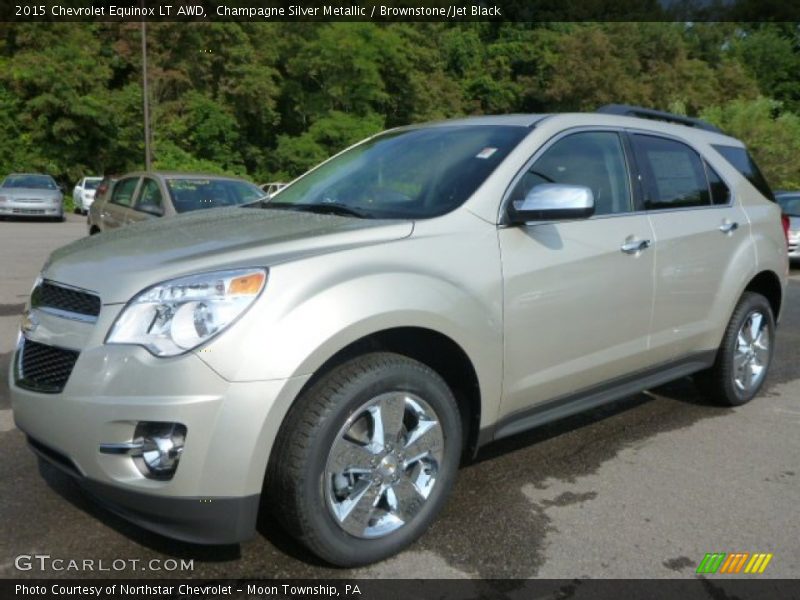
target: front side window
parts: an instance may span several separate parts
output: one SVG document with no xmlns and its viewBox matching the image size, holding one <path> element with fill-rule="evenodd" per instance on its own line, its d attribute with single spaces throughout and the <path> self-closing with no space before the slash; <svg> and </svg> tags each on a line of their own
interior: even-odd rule
<svg viewBox="0 0 800 600">
<path fill-rule="evenodd" d="M 176 212 L 181 213 L 210 208 L 236 206 L 252 202 L 264 196 L 264 192 L 254 185 L 245 181 L 230 179 L 198 178 L 170 178 L 166 182 Z"/>
<path fill-rule="evenodd" d="M 133 196 L 139 180 L 137 177 L 134 177 L 120 180 L 114 187 L 111 199 L 112 203 L 127 207 L 131 207 Z"/>
<path fill-rule="evenodd" d="M 645 198 L 645 206 L 647 210 L 656 210 L 704 206 L 709 206 L 711 202 L 705 167 L 699 155 L 689 146 L 677 141 L 653 136 L 636 134 L 632 137 L 639 166 L 642 172 Z"/>
<path fill-rule="evenodd" d="M 145 179 L 142 185 L 136 205 L 136 209 L 150 213 L 159 213 L 163 212 L 162 203 L 162 196 L 160 188 L 157 182 L 151 179 Z"/>
<path fill-rule="evenodd" d="M 631 197 L 630 184 L 623 147 L 619 135 L 614 132 L 603 131 L 599 132 L 582 132 L 569 135 L 557 141 L 542 154 L 524 174 L 512 192 L 511 202 L 522 201 L 533 188 L 539 184 L 552 183 L 578 185 L 590 188 L 594 197 L 595 209 L 594 214 L 600 215 L 623 213 L 631 211 Z"/>
<path fill-rule="evenodd" d="M 448 125 L 387 132 L 350 149 L 300 178 L 277 194 L 274 201 L 262 204 L 266 208 L 317 210 L 338 209 L 343 214 L 353 214 L 366 218 L 402 218 L 423 219 L 442 215 L 453 210 L 465 202 L 530 131 L 527 127 L 482 125 Z"/>
</svg>

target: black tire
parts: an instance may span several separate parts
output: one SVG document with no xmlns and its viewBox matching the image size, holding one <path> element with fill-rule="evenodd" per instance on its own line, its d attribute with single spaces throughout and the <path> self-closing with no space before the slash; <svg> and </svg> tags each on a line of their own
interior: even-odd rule
<svg viewBox="0 0 800 600">
<path fill-rule="evenodd" d="M 714 366 L 697 374 L 694 379 L 700 391 L 710 400 L 722 406 L 739 406 L 748 402 L 758 394 L 766 379 L 774 352 L 775 329 L 774 316 L 769 301 L 760 294 L 752 292 L 744 292 L 732 314 L 716 356 Z M 766 362 L 763 373 L 757 380 L 753 386 L 747 389 L 741 389 L 735 382 L 734 356 L 738 345 L 738 334 L 747 320 L 756 312 L 762 314 L 766 320 L 769 342 Z"/>
<path fill-rule="evenodd" d="M 394 353 L 369 353 L 343 363 L 326 374 L 301 395 L 287 416 L 275 441 L 267 475 L 267 491 L 270 505 L 276 517 L 291 534 L 318 556 L 333 565 L 351 567 L 376 562 L 397 553 L 417 539 L 437 516 L 452 488 L 463 448 L 461 418 L 454 396 L 443 379 L 426 365 Z M 422 398 L 433 409 L 441 427 L 444 448 L 435 483 L 419 511 L 403 525 L 382 537 L 368 539 L 351 535 L 335 520 L 326 499 L 325 472 L 329 454 L 342 429 L 354 413 L 377 396 L 394 391 L 405 391 Z"/>
</svg>

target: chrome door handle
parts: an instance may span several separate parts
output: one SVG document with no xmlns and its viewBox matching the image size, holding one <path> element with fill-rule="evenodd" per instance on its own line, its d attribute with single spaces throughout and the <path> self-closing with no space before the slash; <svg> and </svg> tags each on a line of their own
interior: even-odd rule
<svg viewBox="0 0 800 600">
<path fill-rule="evenodd" d="M 626 242 L 620 247 L 621 251 L 627 254 L 635 254 L 649 248 L 651 244 L 650 240 L 636 240 L 634 241 Z"/>
<path fill-rule="evenodd" d="M 738 229 L 738 222 L 726 222 L 719 226 L 719 230 L 723 233 L 730 233 Z"/>
</svg>

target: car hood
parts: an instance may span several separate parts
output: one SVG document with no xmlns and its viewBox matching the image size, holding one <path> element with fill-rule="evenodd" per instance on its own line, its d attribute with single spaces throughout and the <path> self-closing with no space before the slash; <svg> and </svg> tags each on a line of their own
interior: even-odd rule
<svg viewBox="0 0 800 600">
<path fill-rule="evenodd" d="M 0 188 L 0 196 L 5 196 L 11 198 L 47 198 L 60 197 L 62 193 L 58 190 L 53 190 L 38 188 L 7 188 Z"/>
<path fill-rule="evenodd" d="M 96 292 L 105 304 L 124 303 L 141 290 L 164 280 L 193 273 L 248 266 L 268 266 L 308 256 L 342 249 L 369 245 L 408 237 L 413 231 L 413 221 L 362 219 L 292 211 L 237 207 L 205 210 L 166 219 L 154 219 L 110 232 L 85 238 L 53 251 L 41 274 L 47 279 Z"/>
</svg>

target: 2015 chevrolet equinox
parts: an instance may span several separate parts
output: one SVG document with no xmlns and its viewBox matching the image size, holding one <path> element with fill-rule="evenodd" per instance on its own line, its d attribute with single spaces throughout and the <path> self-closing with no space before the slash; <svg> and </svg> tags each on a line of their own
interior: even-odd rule
<svg viewBox="0 0 800 600">
<path fill-rule="evenodd" d="M 788 266 L 779 208 L 742 143 L 699 121 L 616 105 L 594 114 L 523 115 L 482 117 L 400 128 L 372 137 L 320 165 L 272 198 L 246 207 L 202 211 L 169 221 L 154 221 L 75 242 L 54 252 L 36 282 L 24 319 L 10 379 L 15 420 L 38 454 L 77 478 L 88 491 L 123 517 L 168 536 L 201 543 L 232 543 L 252 536 L 261 498 L 296 538 L 329 563 L 353 566 L 382 559 L 406 547 L 431 524 L 452 487 L 460 457 L 491 441 L 691 373 L 710 398 L 727 405 L 742 405 L 759 392 L 769 367 Z"/>
</svg>

